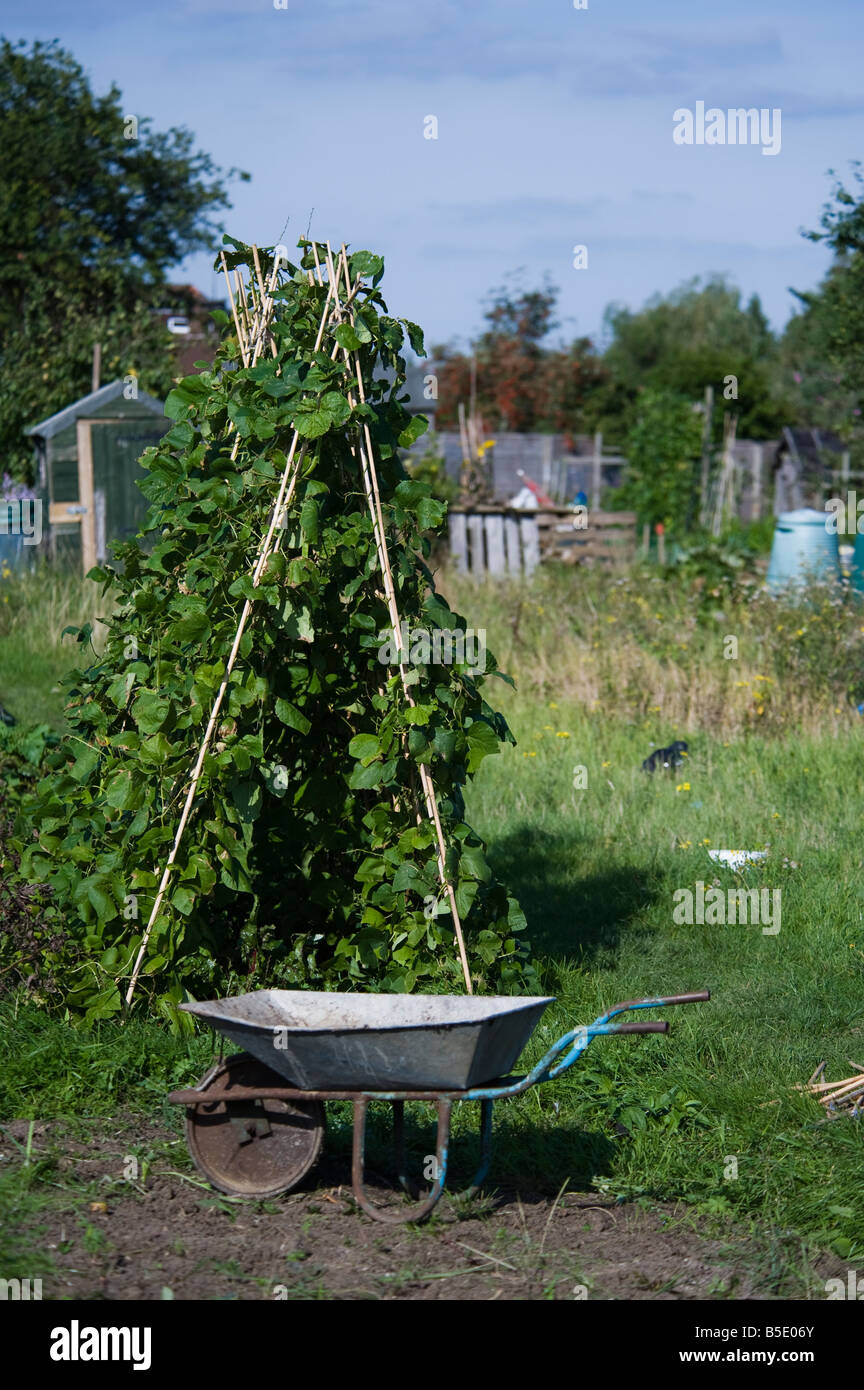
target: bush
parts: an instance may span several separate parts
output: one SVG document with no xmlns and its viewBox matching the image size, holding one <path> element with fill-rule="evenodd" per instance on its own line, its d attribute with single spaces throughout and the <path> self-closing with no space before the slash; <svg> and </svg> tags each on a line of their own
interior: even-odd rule
<svg viewBox="0 0 864 1390">
<path fill-rule="evenodd" d="M 619 507 L 635 509 L 641 524 L 662 525 L 671 533 L 680 535 L 687 527 L 696 487 L 696 461 L 700 454 L 702 425 L 701 418 L 686 399 L 674 392 L 646 389 L 639 399 L 637 420 L 628 437 L 625 448 L 628 463 L 623 485 L 618 494 Z"/>
</svg>

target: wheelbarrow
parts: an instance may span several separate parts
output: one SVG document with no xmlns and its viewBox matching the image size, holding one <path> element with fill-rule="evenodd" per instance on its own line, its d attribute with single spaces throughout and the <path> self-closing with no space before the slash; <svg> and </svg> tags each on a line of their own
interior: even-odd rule
<svg viewBox="0 0 864 1390">
<path fill-rule="evenodd" d="M 324 1141 L 326 1101 L 350 1101 L 353 1105 L 352 1193 L 361 1209 L 376 1220 L 393 1224 L 426 1219 L 442 1195 L 447 1177 L 452 1108 L 456 1102 L 480 1102 L 480 1166 L 464 1196 L 476 1194 L 490 1167 L 493 1102 L 518 1095 L 567 1071 L 597 1035 L 668 1032 L 667 1021 L 611 1022 L 621 1013 L 709 1000 L 709 991 L 632 1000 L 616 1004 L 592 1023 L 564 1033 L 530 1071 L 520 1076 L 508 1075 L 551 998 L 359 994 L 265 990 L 231 998 L 180 1006 L 247 1050 L 217 1061 L 195 1088 L 173 1090 L 168 1100 L 186 1107 L 186 1134 L 190 1154 L 202 1175 L 223 1194 L 259 1199 L 275 1197 L 296 1187 L 316 1163 Z M 371 1201 L 365 1189 L 366 1122 L 369 1104 L 384 1100 L 392 1105 L 396 1168 L 400 1184 L 416 1201 L 412 1208 L 382 1208 Z M 431 1189 L 420 1198 L 408 1177 L 404 1141 L 404 1106 L 411 1101 L 432 1102 L 437 1108 L 437 1139 Z"/>
</svg>

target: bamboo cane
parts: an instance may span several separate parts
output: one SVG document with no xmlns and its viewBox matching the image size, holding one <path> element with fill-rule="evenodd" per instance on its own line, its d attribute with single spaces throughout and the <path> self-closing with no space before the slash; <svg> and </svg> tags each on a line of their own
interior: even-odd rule
<svg viewBox="0 0 864 1390">
<path fill-rule="evenodd" d="M 127 1008 L 131 1003 L 149 939 L 167 890 L 170 874 L 178 853 L 193 804 L 206 753 L 212 739 L 245 629 L 252 611 L 252 603 L 247 598 L 193 771 L 175 838 L 141 943 L 126 996 Z M 250 320 L 241 278 L 234 272 L 247 332 L 243 334 L 223 252 L 222 259 L 244 366 L 256 364 L 273 305 L 272 294 L 279 266 L 274 264 L 269 295 L 265 293 L 257 253 L 255 257 L 260 294 L 253 321 Z M 401 641 L 398 610 L 386 541 L 369 427 L 364 424 L 368 456 L 360 445 L 360 456 L 387 596 L 396 638 Z M 253 573 L 253 584 L 257 587 L 269 556 L 280 548 L 281 536 L 274 535 L 295 488 L 307 447 L 305 442 L 294 465 L 299 437 L 295 429 L 269 525 Z M 453 886 L 447 881 L 444 857 L 446 850 L 434 789 L 427 768 L 420 767 L 421 780 L 438 841 L 439 872 L 449 894 L 467 992 L 473 992 Z M 360 290 L 360 278 L 352 289 L 344 245 L 342 251 L 346 299 L 339 305 L 339 278 L 335 274 L 329 242 L 327 246 L 329 282 L 314 350 L 319 351 L 330 312 L 331 298 L 340 317 Z M 415 704 L 406 683 L 405 664 L 399 663 L 408 704 Z M 359 362 L 356 358 L 359 396 L 366 402 Z M 324 284 L 314 243 L 313 250 L 319 273 L 319 283 Z M 241 437 L 237 435 L 231 457 L 236 457 Z M 330 356 L 336 358 L 338 343 Z"/>
<path fill-rule="evenodd" d="M 397 648 L 401 652 L 401 624 L 388 552 L 373 452 L 368 426 L 364 426 L 367 449 L 360 445 L 360 462 L 371 515 L 390 619 Z M 439 877 L 442 885 L 448 893 L 466 989 L 469 994 L 473 992 L 461 924 L 453 887 L 446 875 L 446 846 L 432 780 L 427 768 L 420 766 L 420 776 L 429 818 L 433 824 L 436 834 Z M 330 282 L 338 285 L 340 277 L 344 273 L 346 284 L 350 284 L 346 250 L 343 244 L 340 255 L 340 276 L 337 276 L 333 265 L 331 248 L 327 243 L 328 273 Z M 415 703 L 411 695 L 404 663 L 400 659 L 399 670 L 406 702 L 413 707 Z M 357 377 L 360 400 L 365 403 L 365 395 L 359 359 L 355 352 L 353 367 Z M 313 254 L 320 281 L 322 273 L 314 245 Z M 350 365 L 350 353 L 344 350 L 345 362 Z M 353 395 L 349 392 L 349 400 L 354 404 Z"/>
<path fill-rule="evenodd" d="M 176 860 L 197 790 L 206 754 L 215 729 L 245 629 L 252 611 L 252 602 L 246 599 L 223 676 L 193 770 L 185 802 L 176 834 L 141 942 L 125 999 L 127 1008 L 131 1003 L 152 930 L 166 893 L 171 870 Z M 282 510 L 289 477 L 294 469 L 294 459 L 300 437 L 295 429 L 282 477 L 279 493 L 265 538 L 260 547 L 258 560 L 253 572 L 253 585 L 257 588 L 265 565 L 273 548 L 273 537 Z M 332 294 L 329 290 L 323 308 L 314 350 L 319 350 L 330 312 Z M 305 453 L 305 444 L 296 468 L 298 472 Z M 234 455 L 239 444 L 238 433 Z"/>
<path fill-rule="evenodd" d="M 864 1083 L 859 1076 L 853 1080 L 849 1080 L 838 1084 L 834 1089 L 820 1097 L 821 1103 L 832 1102 L 857 1094 L 860 1091 L 864 1092 Z"/>
<path fill-rule="evenodd" d="M 363 429 L 366 445 L 366 457 L 364 461 L 362 443 L 360 449 L 365 486 L 373 522 L 373 530 L 377 528 L 380 538 L 379 548 L 383 561 L 383 575 L 394 637 L 399 643 L 397 650 L 401 650 L 401 623 L 387 547 L 385 530 L 371 438 L 368 426 L 364 421 Z M 437 855 L 440 881 L 450 900 L 451 913 L 467 992 L 471 994 L 473 990 L 462 928 L 453 886 L 446 873 L 446 846 L 433 782 L 425 765 L 420 765 L 420 777 L 428 812 L 435 828 L 438 851 Z M 359 356 L 356 351 L 352 354 L 345 350 L 346 364 L 352 365 L 356 376 L 361 403 L 365 403 L 365 392 Z M 400 658 L 399 669 L 406 701 L 412 708 L 415 703 L 411 694 L 404 663 Z M 345 276 L 346 287 L 351 288 L 346 249 L 343 244 L 340 255 L 341 273 Z M 331 280 L 335 277 L 331 249 L 327 243 L 328 274 Z M 337 279 L 337 309 L 339 304 Z"/>
<path fill-rule="evenodd" d="M 236 267 L 233 272 L 236 291 L 236 296 L 244 326 L 247 344 L 249 350 L 250 362 L 252 354 L 250 336 L 251 338 L 251 325 L 247 300 L 247 291 L 238 269 Z"/>
<path fill-rule="evenodd" d="M 222 266 L 224 272 L 236 330 L 238 345 L 244 367 L 249 365 L 244 335 L 240 323 L 225 256 L 222 250 L 221 255 Z"/>
</svg>

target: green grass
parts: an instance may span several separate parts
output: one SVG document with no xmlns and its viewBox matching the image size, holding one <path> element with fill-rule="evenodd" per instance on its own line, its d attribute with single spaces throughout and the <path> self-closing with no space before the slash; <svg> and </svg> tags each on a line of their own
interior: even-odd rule
<svg viewBox="0 0 864 1390">
<path fill-rule="evenodd" d="M 670 1035 L 598 1039 L 565 1077 L 497 1108 L 492 1183 L 558 1190 L 563 1181 L 636 1199 L 685 1199 L 703 1219 L 732 1217 L 788 1240 L 800 1235 L 853 1260 L 864 1257 L 864 1125 L 845 1116 L 824 1124 L 822 1107 L 794 1090 L 825 1059 L 829 1078 L 850 1074 L 848 1059 L 864 1064 L 864 849 L 861 838 L 864 723 L 854 705 L 862 674 L 861 610 L 828 595 L 803 605 L 771 605 L 757 595 L 724 596 L 720 620 L 686 586 L 545 575 L 526 588 L 448 584 L 448 593 L 520 683 L 516 695 L 497 683 L 491 697 L 506 711 L 519 743 L 486 762 L 469 796 L 469 817 L 489 842 L 494 867 L 522 901 L 546 989 L 559 997 L 537 1031 L 526 1060 L 533 1062 L 558 1035 L 623 998 L 711 988 L 712 1002 L 669 1011 Z M 212 1045 L 209 1033 L 188 1042 L 170 1037 L 160 1023 L 106 1024 L 88 1035 L 11 1000 L 2 1008 L 6 1060 L 0 1073 L 0 1112 L 7 1116 L 97 1115 L 132 1105 L 165 1115 L 163 1092 L 204 1072 Z M 747 871 L 748 885 L 782 889 L 781 931 L 764 936 L 759 926 L 680 926 L 673 921 L 673 893 L 700 880 L 734 887 L 735 876 L 709 862 L 707 848 L 754 849 L 768 846 L 768 861 Z M 45 690 L 41 707 L 24 658 L 51 683 L 76 652 L 60 654 L 45 632 L 18 622 L 0 629 L 0 700 L 32 717 L 42 707 L 58 723 L 60 704 Z M 639 770 L 643 757 L 678 734 L 689 738 L 691 757 L 678 774 L 649 777 Z M 38 1223 L 38 1174 L 13 1199 Z M 91 617 L 95 606 L 76 585 L 64 608 Z M 738 662 L 723 659 L 721 637 L 732 632 L 742 639 Z M 460 1112 L 456 1125 L 456 1163 L 475 1117 Z M 574 787 L 575 768 L 585 768 L 587 786 Z M 347 1125 L 341 1124 L 336 1146 L 347 1145 Z"/>
<path fill-rule="evenodd" d="M 845 1117 L 824 1124 L 821 1106 L 793 1091 L 825 1059 L 829 1078 L 851 1074 L 847 1059 L 864 1063 L 864 884 L 859 810 L 864 792 L 859 730 L 840 738 L 810 737 L 793 746 L 753 735 L 725 747 L 707 735 L 692 739 L 686 772 L 650 778 L 639 769 L 660 729 L 603 724 L 564 704 L 544 712 L 513 701 L 508 712 L 521 741 L 487 766 L 471 807 L 474 823 L 491 842 L 493 867 L 506 876 L 528 915 L 532 941 L 545 960 L 545 983 L 560 999 L 540 1029 L 544 1043 L 619 999 L 711 988 L 712 1002 L 666 1011 L 672 1028 L 667 1037 L 597 1039 L 566 1079 L 528 1097 L 521 1107 L 528 1124 L 517 1149 L 523 1162 L 543 1167 L 556 1152 L 558 1172 L 580 1152 L 579 1131 L 604 1132 L 605 1161 L 595 1139 L 582 1174 L 626 1195 L 684 1196 L 817 1235 L 843 1254 L 864 1250 L 864 1218 L 857 1196 L 864 1178 L 864 1125 Z M 742 880 L 708 860 L 706 841 L 714 848 L 752 849 L 770 845 L 768 861 L 745 872 L 747 885 L 782 889 L 780 933 L 764 936 L 760 926 L 686 926 L 673 922 L 674 891 L 717 879 L 726 888 Z M 574 765 L 587 767 L 587 788 L 572 789 Z M 730 1156 L 738 1158 L 738 1181 L 723 1181 Z M 623 1120 L 631 1133 L 609 1138 L 609 1122 Z"/>
<path fill-rule="evenodd" d="M 68 671 L 86 659 L 73 635 L 62 636 L 64 627 L 94 623 L 94 639 L 98 642 L 100 629 L 96 620 L 106 607 L 101 601 L 97 585 L 62 570 L 43 567 L 28 574 L 0 574 L 0 702 L 23 723 L 49 723 L 59 729 L 64 728 L 63 711 L 65 699 L 57 684 Z"/>
<path fill-rule="evenodd" d="M 792 1089 L 826 1059 L 829 1077 L 849 1074 L 847 1058 L 864 1063 L 864 888 L 859 812 L 863 792 L 859 737 L 806 740 L 792 748 L 753 736 L 727 748 L 708 738 L 694 740 L 686 778 L 646 777 L 638 768 L 649 747 L 649 729 L 603 726 L 576 709 L 539 710 L 515 700 L 509 713 L 521 742 L 485 766 L 470 808 L 474 821 L 491 842 L 495 866 L 520 896 L 543 967 L 545 988 L 559 997 L 535 1034 L 527 1060 L 534 1060 L 562 1031 L 592 1018 L 618 999 L 711 988 L 712 1002 L 668 1011 L 670 1035 L 599 1039 L 565 1077 L 498 1108 L 493 1183 L 539 1185 L 554 1193 L 564 1179 L 626 1197 L 683 1198 L 716 1215 L 732 1214 L 816 1239 L 851 1260 L 864 1253 L 864 1217 L 859 1200 L 864 1173 L 864 1127 L 845 1116 L 825 1124 L 820 1106 Z M 156 1023 L 105 1024 L 89 1035 L 30 1009 L 6 1010 L 0 1110 L 7 1116 L 108 1115 L 118 1106 L 160 1107 L 165 1090 L 204 1072 L 212 1047 L 209 1033 L 190 1042 L 173 1039 Z M 702 840 L 718 848 L 770 847 L 766 865 L 748 871 L 748 883 L 782 889 L 781 931 L 764 936 L 759 926 L 685 926 L 672 922 L 673 891 L 715 878 L 732 885 L 735 876 L 709 863 Z M 468 1177 L 460 1152 L 476 1117 L 467 1113 L 458 1117 L 455 1159 Z M 585 790 L 572 790 L 572 771 L 578 761 L 589 771 Z M 734 1156 L 738 1180 L 723 1178 Z"/>
</svg>

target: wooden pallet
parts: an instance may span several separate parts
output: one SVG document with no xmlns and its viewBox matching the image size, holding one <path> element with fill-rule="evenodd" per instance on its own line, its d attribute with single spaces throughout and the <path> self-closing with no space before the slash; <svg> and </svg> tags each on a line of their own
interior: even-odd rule
<svg viewBox="0 0 864 1390">
<path fill-rule="evenodd" d="M 535 514 L 541 559 L 555 559 L 570 563 L 629 564 L 635 559 L 637 539 L 635 512 L 609 512 L 589 511 L 575 518 L 572 508 L 539 509 Z"/>
<path fill-rule="evenodd" d="M 576 515 L 571 507 L 550 508 L 534 511 L 516 511 L 506 507 L 478 506 L 468 508 L 456 506 L 449 509 L 450 550 L 457 570 L 478 574 L 531 574 L 541 560 L 562 560 L 568 563 L 628 564 L 634 559 L 636 550 L 636 514 L 631 512 L 590 512 Z"/>
</svg>

